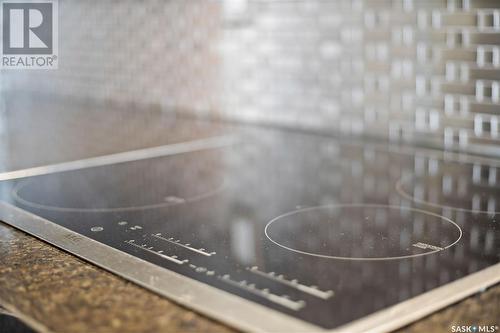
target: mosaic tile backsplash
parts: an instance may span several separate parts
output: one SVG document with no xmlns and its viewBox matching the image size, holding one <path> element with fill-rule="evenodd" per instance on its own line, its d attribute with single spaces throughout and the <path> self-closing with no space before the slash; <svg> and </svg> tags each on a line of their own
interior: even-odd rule
<svg viewBox="0 0 500 333">
<path fill-rule="evenodd" d="M 154 105 L 167 112 L 174 111 L 203 116 L 318 130 L 324 132 L 375 136 L 396 141 L 414 141 L 450 149 L 500 155 L 499 119 L 500 111 L 500 1 L 496 0 L 290 0 L 286 1 L 270 0 L 147 0 L 143 1 L 117 0 L 89 1 L 59 0 L 59 70 L 38 71 L 5 70 L 1 72 L 0 85 L 3 94 L 26 91 L 38 94 L 123 103 Z"/>
</svg>

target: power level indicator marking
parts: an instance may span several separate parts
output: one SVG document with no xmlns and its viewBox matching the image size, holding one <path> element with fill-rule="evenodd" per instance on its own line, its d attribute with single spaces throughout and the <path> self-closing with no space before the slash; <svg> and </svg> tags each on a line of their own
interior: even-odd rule
<svg viewBox="0 0 500 333">
<path fill-rule="evenodd" d="M 296 279 L 290 280 L 286 279 L 283 275 L 272 272 L 267 273 L 259 270 L 257 266 L 255 266 L 246 269 L 255 274 L 272 280 L 288 286 L 308 294 L 319 298 L 325 300 L 327 300 L 335 294 L 332 290 L 324 291 L 320 290 L 317 286 L 309 286 L 299 283 Z"/>
<path fill-rule="evenodd" d="M 124 242 L 132 246 L 140 249 L 154 254 L 164 259 L 168 260 L 177 264 L 181 265 L 188 262 L 188 260 L 187 259 L 183 260 L 178 259 L 178 257 L 174 255 L 175 256 L 169 256 L 164 254 L 162 250 L 154 250 L 154 248 L 146 244 L 142 244 L 140 245 L 136 243 L 135 244 L 135 240 L 128 240 Z"/>
<path fill-rule="evenodd" d="M 205 256 L 211 256 L 216 254 L 216 252 L 210 252 L 203 248 L 195 248 L 190 245 L 192 244 L 186 243 L 181 243 L 180 240 L 177 240 L 171 237 L 165 237 L 160 233 L 155 233 L 157 234 L 152 234 L 153 237 L 157 238 L 175 245 L 185 248 L 189 250 Z"/>
<path fill-rule="evenodd" d="M 241 281 L 236 281 L 231 279 L 230 275 L 227 274 L 222 276 L 218 276 L 218 279 L 228 284 L 264 298 L 272 302 L 280 305 L 295 311 L 299 311 L 301 309 L 306 305 L 305 301 L 301 300 L 294 300 L 290 299 L 287 295 L 280 296 L 272 293 L 267 289 L 259 289 L 254 283 L 249 283 L 245 280 Z"/>
</svg>

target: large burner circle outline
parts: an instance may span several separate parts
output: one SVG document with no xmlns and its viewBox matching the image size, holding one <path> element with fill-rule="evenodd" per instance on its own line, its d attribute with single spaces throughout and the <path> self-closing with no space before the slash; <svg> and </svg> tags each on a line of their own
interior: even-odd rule
<svg viewBox="0 0 500 333">
<path fill-rule="evenodd" d="M 264 232 L 268 240 L 280 247 L 292 252 L 305 255 L 327 259 L 332 259 L 350 261 L 377 261 L 396 260 L 407 259 L 425 256 L 440 252 L 450 248 L 457 244 L 461 239 L 463 235 L 462 230 L 458 224 L 450 219 L 441 215 L 420 209 L 400 206 L 379 204 L 329 204 L 327 205 L 316 206 L 299 209 L 285 213 L 273 219 L 267 223 L 264 229 Z M 351 257 L 327 255 L 309 252 L 292 248 L 282 244 L 272 238 L 269 234 L 269 227 L 277 221 L 285 217 L 308 211 L 337 207 L 344 207 L 351 208 L 356 207 L 397 209 L 398 210 L 406 210 L 438 218 L 454 226 L 458 230 L 459 234 L 458 238 L 455 241 L 439 250 L 434 250 L 426 252 L 409 255 L 388 257 Z"/>
<path fill-rule="evenodd" d="M 65 207 L 41 204 L 24 199 L 19 195 L 19 191 L 23 189 L 25 186 L 29 185 L 32 180 L 26 180 L 28 181 L 20 182 L 15 185 L 11 192 L 11 195 L 14 200 L 19 203 L 26 206 L 37 209 L 61 212 L 73 212 L 96 213 L 103 213 L 126 212 L 137 211 L 169 207 L 183 205 L 199 201 L 217 194 L 223 191 L 226 186 L 225 182 L 223 181 L 217 186 L 211 190 L 204 193 L 191 196 L 188 198 L 177 198 L 183 201 L 171 202 L 167 201 L 137 206 L 116 207 L 108 208 L 87 208 Z"/>
</svg>

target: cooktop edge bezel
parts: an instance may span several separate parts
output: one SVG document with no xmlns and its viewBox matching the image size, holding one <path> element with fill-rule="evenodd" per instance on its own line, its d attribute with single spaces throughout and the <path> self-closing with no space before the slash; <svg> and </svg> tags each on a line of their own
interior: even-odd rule
<svg viewBox="0 0 500 333">
<path fill-rule="evenodd" d="M 12 226 L 123 278 L 142 286 L 171 300 L 236 328 L 252 332 L 274 332 L 278 331 L 299 332 L 387 332 L 402 327 L 495 284 L 500 283 L 500 263 L 494 265 L 422 294 L 331 330 L 327 330 L 301 320 L 286 315 L 279 312 L 169 270 L 160 267 L 82 235 L 6 202 L 0 200 L 0 221 Z"/>
</svg>

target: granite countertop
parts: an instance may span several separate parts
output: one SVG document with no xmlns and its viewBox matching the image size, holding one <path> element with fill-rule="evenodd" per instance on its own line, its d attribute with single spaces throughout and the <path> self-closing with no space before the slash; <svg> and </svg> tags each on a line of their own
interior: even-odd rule
<svg viewBox="0 0 500 333">
<path fill-rule="evenodd" d="M 218 323 L 194 313 L 127 281 L 102 270 L 60 250 L 1 223 L 0 229 L 0 304 L 5 308 L 41 332 L 110 332 L 170 332 L 174 331 L 187 332 L 229 332 L 233 331 Z"/>
<path fill-rule="evenodd" d="M 96 267 L 0 222 L 0 305 L 23 320 L 40 332 L 83 333 L 170 332 L 236 332 L 230 328 L 189 310 L 121 278 Z M 12 129 L 5 147 L 0 141 L 0 152 L 6 152 L 5 163 L 0 163 L 0 172 L 122 151 L 192 139 L 193 133 L 201 135 L 217 133 L 220 129 L 200 124 L 200 129 L 184 128 L 178 119 L 173 127 L 168 116 L 160 115 L 154 110 L 147 113 L 112 111 L 108 106 L 98 107 L 87 105 L 79 111 L 75 109 L 73 102 L 53 104 L 39 100 L 14 99 L 6 101 L 12 111 L 7 117 L 8 127 Z M 400 330 L 406 332 L 451 332 L 451 325 L 500 325 L 500 284 L 440 311 Z M 115 116 L 106 118 L 101 117 L 104 111 Z M 34 104 L 37 112 L 31 112 Z M 137 136 L 139 130 L 143 135 Z"/>
<path fill-rule="evenodd" d="M 0 305 L 8 310 L 41 332 L 81 333 L 172 332 L 236 332 L 230 328 L 189 310 L 121 278 L 94 266 L 0 222 Z M 402 332 L 451 332 L 451 325 L 497 325 L 500 317 L 500 284 L 481 293 L 468 298 L 400 330 Z"/>
</svg>

